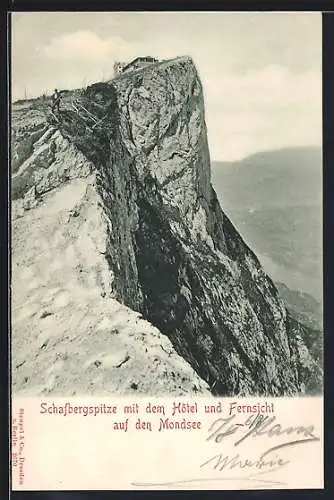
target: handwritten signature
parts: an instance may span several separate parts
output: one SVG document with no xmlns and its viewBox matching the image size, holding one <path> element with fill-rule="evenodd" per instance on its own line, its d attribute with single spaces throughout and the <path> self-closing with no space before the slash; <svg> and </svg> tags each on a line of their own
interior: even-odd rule
<svg viewBox="0 0 334 500">
<path fill-rule="evenodd" d="M 213 469 L 221 471 L 225 469 L 233 469 L 237 468 L 244 469 L 256 469 L 265 473 L 269 471 L 277 470 L 281 468 L 290 463 L 290 460 L 284 460 L 280 457 L 276 456 L 272 459 L 264 460 L 263 454 L 258 458 L 252 460 L 248 458 L 244 458 L 237 454 L 231 457 L 229 455 L 225 455 L 225 456 L 221 453 L 219 453 L 210 458 L 200 465 L 201 468 L 206 466 L 210 464 L 212 466 L 213 464 Z"/>
<path fill-rule="evenodd" d="M 238 436 L 238 439 L 234 442 L 234 446 L 238 446 L 247 439 L 262 436 L 269 438 L 278 437 L 295 436 L 302 436 L 296 439 L 286 440 L 275 446 L 268 448 L 261 456 L 263 457 L 272 452 L 284 447 L 288 447 L 320 440 L 320 438 L 314 434 L 315 430 L 314 425 L 305 426 L 301 425 L 282 427 L 282 424 L 276 423 L 276 416 L 271 417 L 258 414 L 259 415 L 248 417 L 244 423 L 235 422 L 236 415 L 225 418 L 220 418 L 213 422 L 209 429 L 209 434 L 207 441 L 213 440 L 217 443 L 221 443 L 224 438 L 233 435 Z"/>
<path fill-rule="evenodd" d="M 209 435 L 205 440 L 220 444 L 230 436 L 236 438 L 232 444 L 236 447 L 248 439 L 255 438 L 262 436 L 269 439 L 283 437 L 283 441 L 264 450 L 261 455 L 254 459 L 243 457 L 238 453 L 231 455 L 226 455 L 220 452 L 215 454 L 200 464 L 200 469 L 207 469 L 218 472 L 236 470 L 249 471 L 247 475 L 229 477 L 225 475 L 221 475 L 213 477 L 201 477 L 160 483 L 142 482 L 131 483 L 135 486 L 146 487 L 155 486 L 178 487 L 189 486 L 195 483 L 221 481 L 248 481 L 256 484 L 260 487 L 265 484 L 272 487 L 286 483 L 268 478 L 260 478 L 259 476 L 277 471 L 289 464 L 290 460 L 278 456 L 277 450 L 307 443 L 319 441 L 320 439 L 315 433 L 315 425 L 298 425 L 283 427 L 277 420 L 275 416 L 270 417 L 259 414 L 248 417 L 244 422 L 236 422 L 236 414 L 226 418 L 217 418 L 209 428 Z"/>
</svg>

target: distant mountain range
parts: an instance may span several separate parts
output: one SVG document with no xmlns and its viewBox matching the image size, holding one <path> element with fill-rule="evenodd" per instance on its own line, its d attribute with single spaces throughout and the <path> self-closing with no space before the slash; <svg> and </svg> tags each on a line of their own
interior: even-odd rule
<svg viewBox="0 0 334 500">
<path fill-rule="evenodd" d="M 313 325 L 321 323 L 322 283 L 322 153 L 320 148 L 312 147 L 297 147 L 256 153 L 240 161 L 232 162 L 212 162 L 212 182 L 224 211 L 228 214 L 250 247 L 255 251 L 267 273 L 276 281 L 283 283 L 289 290 L 288 294 L 286 288 L 280 287 L 281 293 L 294 310 L 305 317 L 305 311 L 310 313 Z M 306 294 L 310 295 L 317 301 L 310 306 L 310 301 L 301 305 Z M 298 292 L 293 300 L 293 290 Z"/>
<path fill-rule="evenodd" d="M 212 162 L 212 176 L 214 185 L 218 193 L 224 195 L 223 204 L 224 209 L 243 209 L 252 210 L 268 208 L 284 208 L 294 206 L 312 206 L 321 204 L 322 188 L 322 154 L 320 148 L 312 147 L 297 147 L 263 152 L 254 154 L 236 162 Z"/>
</svg>

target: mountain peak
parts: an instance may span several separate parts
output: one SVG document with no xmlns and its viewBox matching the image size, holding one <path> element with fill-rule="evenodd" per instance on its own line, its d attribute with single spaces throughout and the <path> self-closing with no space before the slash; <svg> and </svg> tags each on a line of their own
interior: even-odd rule
<svg viewBox="0 0 334 500">
<path fill-rule="evenodd" d="M 221 208 L 210 182 L 210 164 L 202 86 L 195 66 L 190 58 L 182 57 L 159 63 L 121 75 L 110 82 L 93 85 L 71 97 L 57 115 L 42 119 L 41 114 L 32 110 L 34 117 L 16 117 L 22 126 L 15 128 L 13 151 L 17 158 L 13 182 L 15 197 L 21 208 L 20 217 L 39 209 L 40 218 L 53 212 L 46 194 L 82 179 L 87 189 L 69 215 L 64 214 L 67 238 L 73 242 L 91 241 L 87 255 L 80 250 L 72 258 L 78 262 L 70 269 L 75 291 L 85 277 L 106 299 L 112 297 L 141 314 L 171 340 L 173 348 L 209 386 L 212 394 L 227 395 L 239 394 L 288 395 L 315 390 L 321 377 L 321 370 L 303 343 L 300 325 L 289 317 L 275 287 Z M 59 207 L 67 198 L 60 193 Z M 66 279 L 61 286 L 70 287 Z M 39 259 L 37 251 L 31 259 Z"/>
</svg>

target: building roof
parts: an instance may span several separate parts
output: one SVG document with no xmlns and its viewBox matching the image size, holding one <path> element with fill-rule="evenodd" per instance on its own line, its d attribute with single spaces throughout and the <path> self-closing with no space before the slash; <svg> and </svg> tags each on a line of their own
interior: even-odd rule
<svg viewBox="0 0 334 500">
<path fill-rule="evenodd" d="M 139 56 L 123 67 L 123 71 L 124 70 L 130 67 L 137 62 L 158 62 L 158 60 L 151 56 Z"/>
</svg>

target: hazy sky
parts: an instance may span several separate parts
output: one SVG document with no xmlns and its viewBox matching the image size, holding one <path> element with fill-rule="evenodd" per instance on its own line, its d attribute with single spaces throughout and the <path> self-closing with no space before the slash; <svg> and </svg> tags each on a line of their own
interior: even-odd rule
<svg viewBox="0 0 334 500">
<path fill-rule="evenodd" d="M 321 145 L 321 13 L 154 13 L 14 13 L 12 20 L 12 91 L 14 99 L 27 95 L 33 96 L 59 88 L 76 88 L 88 83 L 112 77 L 114 60 L 128 61 L 139 55 L 151 55 L 161 59 L 185 55 L 192 56 L 203 83 L 211 158 L 215 160 L 229 160 L 238 159 L 257 151 L 288 146 Z"/>
</svg>

